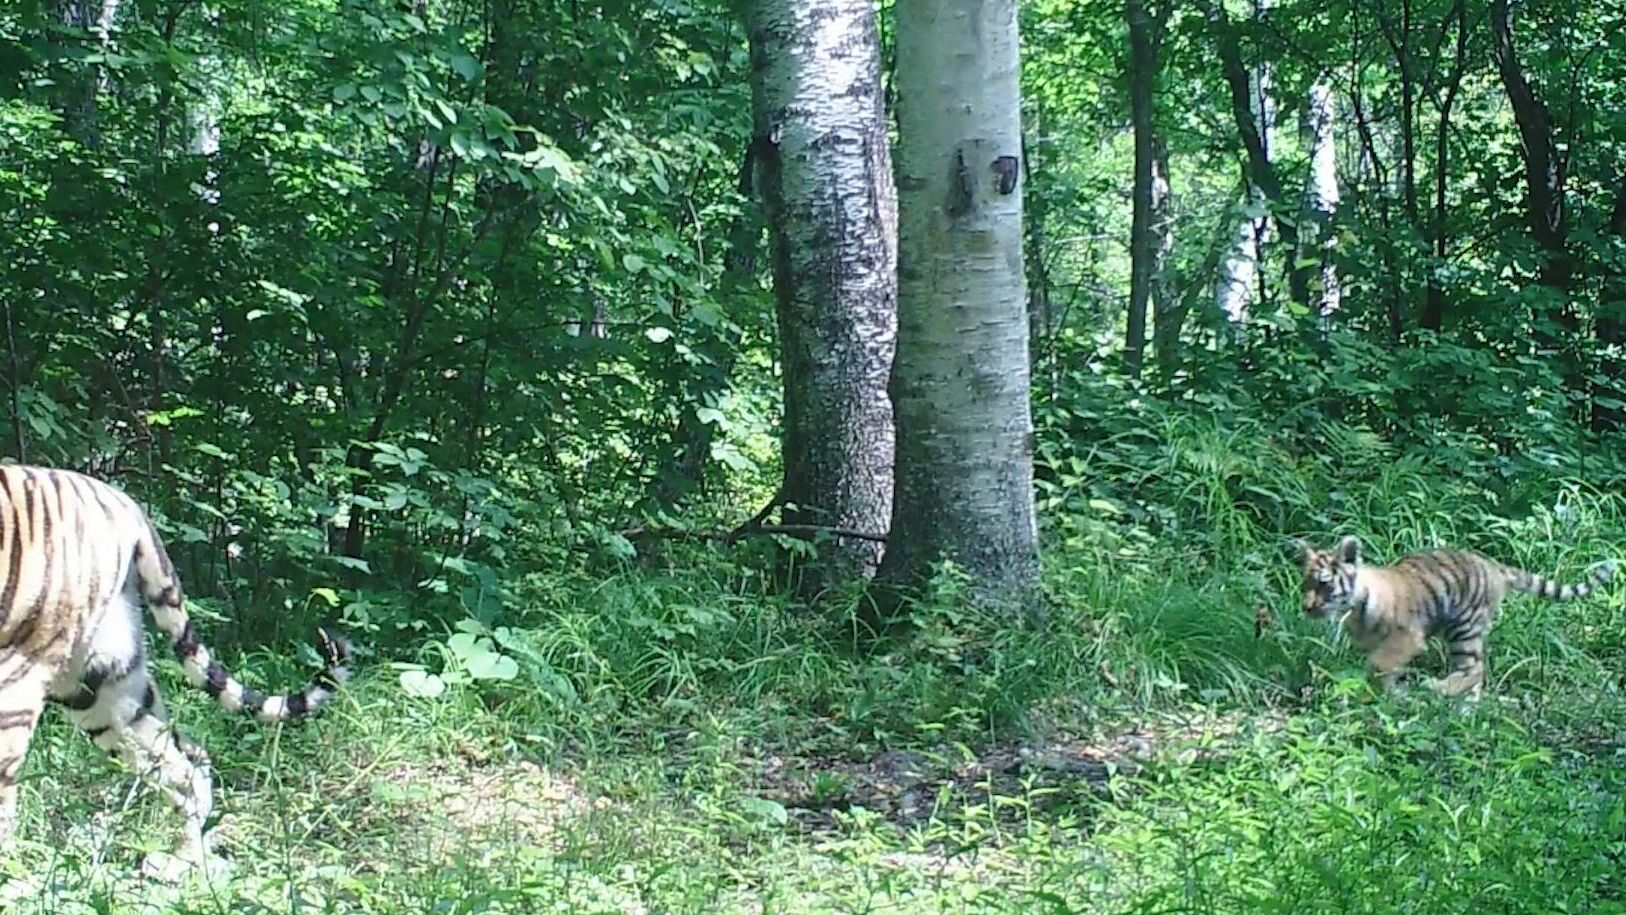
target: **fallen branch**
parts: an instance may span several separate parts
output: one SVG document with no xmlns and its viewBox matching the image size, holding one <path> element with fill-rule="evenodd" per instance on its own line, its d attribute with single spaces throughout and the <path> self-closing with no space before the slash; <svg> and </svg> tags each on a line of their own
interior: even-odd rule
<svg viewBox="0 0 1626 915">
<path fill-rule="evenodd" d="M 791 535 L 806 534 L 827 534 L 840 537 L 883 543 L 887 542 L 887 535 L 860 531 L 851 529 L 808 524 L 778 524 L 776 525 L 761 525 L 743 530 L 738 533 L 781 534 Z"/>
<path fill-rule="evenodd" d="M 751 530 L 759 529 L 768 516 L 777 508 L 784 504 L 784 491 L 781 486 L 761 509 L 746 521 L 734 529 L 726 538 L 729 542 L 733 542 Z"/>
<path fill-rule="evenodd" d="M 641 525 L 619 531 L 620 535 L 629 539 L 661 540 L 666 539 L 686 539 L 723 541 L 731 543 L 746 535 L 810 535 L 825 534 L 837 537 L 884 543 L 888 540 L 886 535 L 844 528 L 807 524 L 757 524 L 729 530 L 650 529 Z"/>
</svg>

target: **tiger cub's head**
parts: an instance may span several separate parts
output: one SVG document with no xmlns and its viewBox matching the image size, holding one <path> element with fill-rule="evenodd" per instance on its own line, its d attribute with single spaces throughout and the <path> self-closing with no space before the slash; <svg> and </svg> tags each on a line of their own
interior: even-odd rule
<svg viewBox="0 0 1626 915">
<path fill-rule="evenodd" d="M 1318 550 L 1301 541 L 1295 541 L 1295 549 L 1303 566 L 1302 607 L 1305 614 L 1311 617 L 1326 617 L 1350 607 L 1355 593 L 1356 576 L 1360 563 L 1360 545 L 1358 539 L 1347 535 L 1331 550 Z"/>
</svg>

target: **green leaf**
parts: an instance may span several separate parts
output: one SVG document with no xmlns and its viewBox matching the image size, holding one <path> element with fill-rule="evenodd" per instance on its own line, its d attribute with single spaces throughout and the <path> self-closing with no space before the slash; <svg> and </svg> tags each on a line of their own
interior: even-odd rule
<svg viewBox="0 0 1626 915">
<path fill-rule="evenodd" d="M 460 659 L 465 660 L 476 652 L 484 650 L 481 645 L 483 636 L 467 631 L 461 631 L 452 635 L 446 642 L 448 650 Z"/>
<path fill-rule="evenodd" d="M 466 662 L 469 675 L 478 680 L 512 680 L 518 675 L 518 664 L 513 658 L 493 651 L 483 651 L 470 656 Z"/>
<path fill-rule="evenodd" d="M 785 826 L 788 821 L 788 812 L 782 804 L 769 799 L 758 797 L 744 797 L 739 802 L 741 813 L 746 819 L 767 823 L 777 826 Z"/>
<path fill-rule="evenodd" d="M 404 670 L 399 676 L 399 682 L 403 692 L 415 698 L 434 699 L 444 694 L 447 686 L 441 677 L 423 670 Z"/>
<path fill-rule="evenodd" d="M 644 333 L 647 338 L 652 342 L 657 344 L 665 342 L 672 337 L 672 331 L 665 327 L 661 327 L 657 326 L 646 329 Z"/>
<path fill-rule="evenodd" d="M 628 272 L 637 273 L 645 271 L 648 267 L 648 263 L 640 255 L 629 253 L 622 256 L 622 264 Z"/>
<path fill-rule="evenodd" d="M 324 600 L 331 607 L 335 607 L 339 605 L 340 601 L 340 597 L 334 589 L 325 587 L 312 588 L 312 594 Z"/>
<path fill-rule="evenodd" d="M 457 51 L 450 56 L 450 63 L 453 69 L 467 81 L 473 82 L 479 78 L 482 68 L 481 63 L 471 55 L 462 51 Z"/>
<path fill-rule="evenodd" d="M 367 561 L 359 558 L 341 555 L 333 555 L 329 557 L 334 563 L 340 566 L 356 570 L 365 573 L 370 573 L 370 567 Z"/>
</svg>

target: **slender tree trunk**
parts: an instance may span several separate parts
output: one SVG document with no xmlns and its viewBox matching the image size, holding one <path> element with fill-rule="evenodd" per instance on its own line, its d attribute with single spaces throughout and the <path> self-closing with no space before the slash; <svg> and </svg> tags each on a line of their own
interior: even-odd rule
<svg viewBox="0 0 1626 915">
<path fill-rule="evenodd" d="M 1468 30 L 1466 0 L 1455 0 L 1452 13 L 1456 21 L 1456 43 L 1453 67 L 1441 97 L 1435 134 L 1434 209 L 1431 228 L 1435 269 L 1429 269 L 1424 309 L 1419 322 L 1422 327 L 1435 331 L 1442 330 L 1446 307 L 1446 292 L 1438 276 L 1449 254 L 1449 233 L 1447 195 L 1449 175 L 1449 143 L 1452 112 L 1466 67 Z"/>
<path fill-rule="evenodd" d="M 1251 305 L 1257 294 L 1260 260 L 1269 229 L 1268 219 L 1254 215 L 1268 205 L 1262 194 L 1244 178 L 1243 185 L 1244 200 L 1243 213 L 1218 264 L 1215 288 L 1215 304 L 1219 313 L 1235 326 L 1247 323 Z"/>
<path fill-rule="evenodd" d="M 83 146 L 93 148 L 100 145 L 99 117 L 97 111 L 99 94 L 102 88 L 104 73 L 102 66 L 81 61 L 76 63 L 77 68 L 63 83 L 61 100 L 65 131 Z M 110 31 L 119 11 L 120 0 L 56 0 L 56 18 L 68 30 L 85 32 L 94 44 L 96 52 L 105 51 L 109 41 Z"/>
<path fill-rule="evenodd" d="M 1521 151 L 1525 169 L 1526 202 L 1532 235 L 1548 255 L 1540 276 L 1544 285 L 1566 292 L 1571 288 L 1573 268 L 1567 248 L 1566 160 L 1559 152 L 1546 105 L 1536 96 L 1523 71 L 1514 46 L 1507 0 L 1493 0 L 1490 10 L 1493 51 L 1504 88 L 1511 104 L 1521 140 Z"/>
<path fill-rule="evenodd" d="M 1181 364 L 1180 339 L 1188 308 L 1178 293 L 1177 285 L 1169 274 L 1174 242 L 1172 191 L 1169 174 L 1167 143 L 1162 136 L 1154 135 L 1153 149 L 1152 218 L 1151 231 L 1154 237 L 1154 259 L 1151 295 L 1154 313 L 1154 352 L 1160 372 L 1165 380 L 1171 379 Z"/>
<path fill-rule="evenodd" d="M 22 406 L 23 373 L 12 297 L 9 291 L 0 291 L 0 306 L 3 306 L 4 327 L 7 351 L 7 375 L 12 439 L 12 459 L 19 463 L 28 463 L 28 441 L 24 432 Z"/>
<path fill-rule="evenodd" d="M 1134 147 L 1133 161 L 1130 292 L 1124 358 L 1126 373 L 1133 378 L 1139 377 L 1144 359 L 1147 316 L 1155 269 L 1156 243 L 1152 230 L 1153 211 L 1154 151 L 1153 97 L 1157 70 L 1154 47 L 1153 20 L 1143 0 L 1125 0 L 1129 36 L 1130 108 Z"/>
<path fill-rule="evenodd" d="M 1331 82 L 1321 77 L 1309 88 L 1305 120 L 1306 145 L 1310 153 L 1310 168 L 1305 187 L 1299 263 L 1312 265 L 1305 268 L 1319 272 L 1319 289 L 1314 290 L 1314 310 L 1323 322 L 1341 306 L 1341 299 L 1332 247 L 1331 225 L 1339 200 L 1334 139 L 1335 107 Z"/>
<path fill-rule="evenodd" d="M 1401 0 L 1398 27 L 1383 14 L 1381 2 L 1377 8 L 1377 21 L 1393 52 L 1400 80 L 1400 102 L 1399 125 L 1401 142 L 1400 171 L 1402 202 L 1407 222 L 1415 232 L 1420 229 L 1416 174 L 1416 101 L 1417 79 L 1412 52 L 1412 17 L 1410 0 Z"/>
<path fill-rule="evenodd" d="M 880 51 L 873 4 L 867 0 L 753 0 L 746 13 L 752 50 L 753 104 L 763 197 L 772 239 L 772 261 L 784 378 L 783 485 L 784 521 L 882 534 L 891 515 L 893 443 L 892 410 L 886 391 L 896 338 L 896 203 L 880 74 Z M 836 544 L 838 556 L 858 574 L 870 574 L 880 561 L 880 544 L 870 539 L 841 539 Z M 817 576 L 803 585 L 816 589 L 826 583 Z"/>
<path fill-rule="evenodd" d="M 1270 139 L 1275 125 L 1275 106 L 1270 94 L 1268 68 L 1251 77 L 1242 55 L 1237 32 L 1219 3 L 1209 3 L 1206 8 L 1230 96 L 1233 119 L 1245 154 L 1246 204 L 1248 214 L 1239 227 L 1231 249 L 1221 260 L 1215 298 L 1219 308 L 1233 323 L 1245 322 L 1248 304 L 1262 289 L 1262 258 L 1270 229 L 1273 225 L 1285 252 L 1294 299 L 1303 300 L 1307 286 L 1303 272 L 1294 268 L 1297 239 L 1297 228 L 1284 214 L 1289 211 L 1282 184 L 1271 159 Z M 1268 209 L 1275 213 L 1274 222 L 1252 215 Z"/>
<path fill-rule="evenodd" d="M 1038 543 L 1032 484 L 1033 425 L 1030 412 L 1022 238 L 1021 147 L 1017 5 L 1015 0 L 899 0 L 897 7 L 900 224 L 899 349 L 891 382 L 898 426 L 897 487 L 890 538 L 881 574 L 891 585 L 919 582 L 938 558 L 952 559 L 972 576 L 975 591 L 989 602 L 1012 607 L 1032 607 L 1038 580 Z"/>
<path fill-rule="evenodd" d="M 1626 270 L 1616 267 L 1606 275 L 1595 331 L 1601 351 L 1599 371 L 1602 381 L 1593 391 L 1591 421 L 1593 430 L 1599 432 L 1618 430 L 1626 425 Z M 1615 196 L 1608 227 L 1615 250 L 1614 264 L 1626 263 L 1626 176 L 1617 177 Z"/>
<path fill-rule="evenodd" d="M 1054 311 L 1046 247 L 1048 235 L 1048 201 L 1045 193 L 1035 193 L 1029 197 L 1031 204 L 1025 224 L 1026 266 L 1028 273 L 1028 307 L 1030 354 L 1030 363 L 1036 371 L 1041 367 L 1050 339 Z M 1024 140 L 1023 151 L 1024 180 L 1032 187 L 1035 174 L 1043 174 L 1036 149 L 1039 144 Z M 1025 125 L 1028 135 L 1042 138 L 1044 127 L 1044 108 L 1042 103 L 1035 105 L 1032 123 Z M 1056 372 L 1054 347 L 1049 347 L 1051 373 Z"/>
<path fill-rule="evenodd" d="M 1513 41 L 1507 0 L 1493 0 L 1489 14 L 1494 56 L 1519 131 L 1525 175 L 1525 199 L 1531 235 L 1546 255 L 1539 276 L 1540 284 L 1553 291 L 1554 306 L 1537 316 L 1536 336 L 1546 346 L 1556 350 L 1566 386 L 1577 391 L 1585 389 L 1585 374 L 1577 351 L 1579 323 L 1569 303 L 1574 267 L 1568 248 L 1568 226 L 1566 198 L 1567 160 L 1559 149 L 1546 105 L 1538 98 L 1523 71 Z M 1556 334 L 1547 321 L 1557 322 Z"/>
<path fill-rule="evenodd" d="M 1371 122 L 1362 101 L 1365 91 L 1362 75 L 1364 70 L 1361 37 L 1364 32 L 1359 3 L 1352 3 L 1350 21 L 1351 70 L 1353 78 L 1349 97 L 1361 151 L 1359 174 L 1364 178 L 1370 176 L 1365 186 L 1373 188 L 1380 227 L 1384 230 L 1375 241 L 1384 275 L 1392 277 L 1398 276 L 1393 238 L 1389 186 L 1386 168 L 1378 150 Z M 1397 283 L 1389 283 L 1386 295 L 1386 313 L 1391 342 L 1397 345 L 1403 341 L 1405 329 L 1403 294 Z"/>
</svg>

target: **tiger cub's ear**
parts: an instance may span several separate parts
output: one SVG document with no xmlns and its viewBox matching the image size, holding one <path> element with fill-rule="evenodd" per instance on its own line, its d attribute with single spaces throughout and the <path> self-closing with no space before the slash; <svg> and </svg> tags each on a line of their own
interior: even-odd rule
<svg viewBox="0 0 1626 915">
<path fill-rule="evenodd" d="M 1340 561 L 1347 564 L 1353 564 L 1358 563 L 1360 556 L 1360 543 L 1357 537 L 1351 536 L 1346 536 L 1340 540 L 1337 549 L 1337 554 Z"/>
<path fill-rule="evenodd" d="M 1312 551 L 1311 545 L 1306 541 L 1297 537 L 1290 537 L 1283 543 L 1283 552 L 1284 556 L 1300 566 L 1305 563 Z"/>
</svg>

